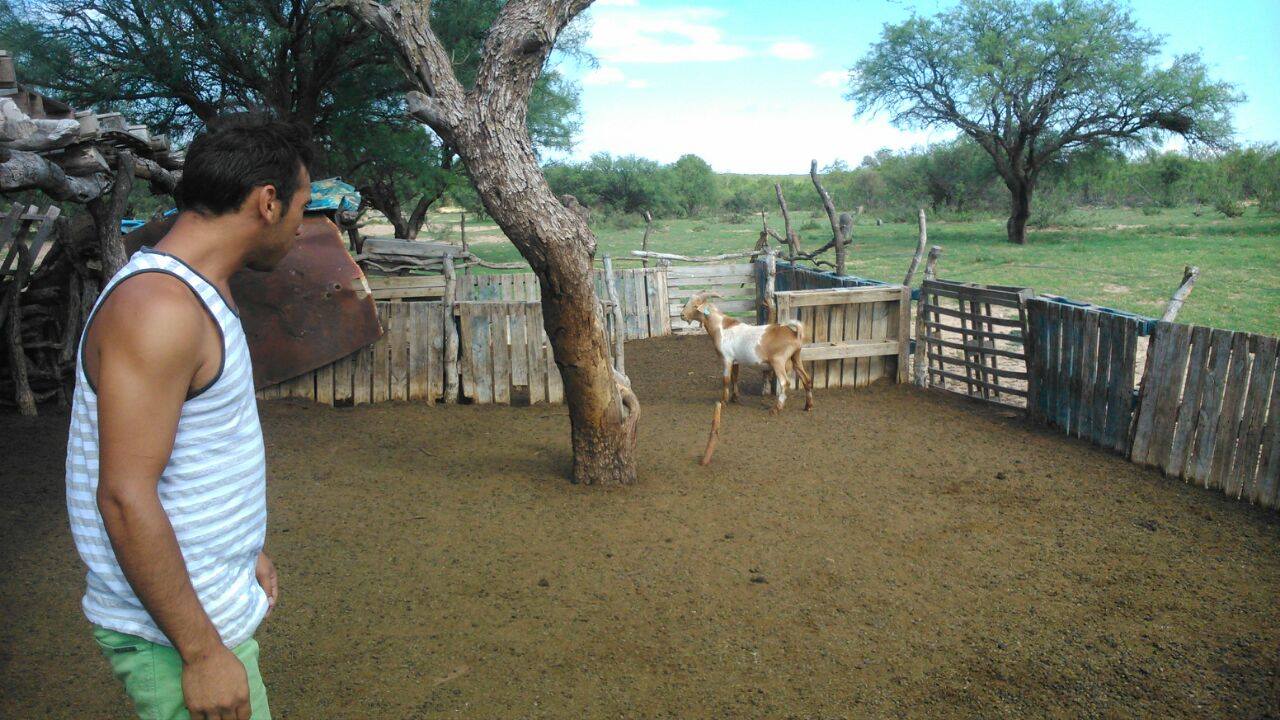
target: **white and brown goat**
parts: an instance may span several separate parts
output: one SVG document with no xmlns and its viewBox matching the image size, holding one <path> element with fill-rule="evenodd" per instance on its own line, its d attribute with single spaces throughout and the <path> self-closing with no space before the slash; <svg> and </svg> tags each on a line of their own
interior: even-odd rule
<svg viewBox="0 0 1280 720">
<path fill-rule="evenodd" d="M 813 407 L 811 378 L 804 369 L 799 356 L 804 343 L 803 326 L 798 321 L 792 320 L 781 324 L 751 325 L 727 316 L 709 301 L 722 296 L 712 292 L 698 292 L 689 299 L 681 313 L 681 317 L 688 322 L 699 322 L 710 336 L 723 364 L 723 379 L 722 402 L 738 401 L 737 387 L 739 367 L 743 365 L 766 368 L 777 380 L 777 394 L 771 413 L 778 413 L 785 404 L 787 388 L 795 385 L 790 381 L 792 368 L 803 383 L 806 394 L 805 411 Z"/>
</svg>

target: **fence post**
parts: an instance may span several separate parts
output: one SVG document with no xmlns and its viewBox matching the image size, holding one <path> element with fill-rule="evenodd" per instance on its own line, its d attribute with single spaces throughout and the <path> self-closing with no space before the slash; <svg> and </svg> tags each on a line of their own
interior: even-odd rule
<svg viewBox="0 0 1280 720">
<path fill-rule="evenodd" d="M 766 283 L 764 299 L 766 310 L 766 323 L 772 324 L 777 322 L 777 314 L 775 294 L 776 282 L 776 258 L 775 251 L 771 248 L 767 248 L 765 262 L 765 279 Z"/>
<path fill-rule="evenodd" d="M 444 402 L 449 403 L 457 403 L 459 384 L 458 365 L 459 339 L 455 319 L 456 285 L 456 274 L 452 255 L 446 255 L 443 261 L 443 270 L 446 283 L 443 301 L 445 337 L 444 360 Z"/>
<path fill-rule="evenodd" d="M 614 368 L 625 376 L 625 329 L 622 309 L 619 300 L 610 256 L 606 254 L 604 258 L 604 265 L 608 300 L 611 305 L 611 315 L 613 319 L 613 330 Z"/>
<path fill-rule="evenodd" d="M 914 376 L 914 381 L 917 386 L 929 388 L 930 380 L 927 370 L 927 340 L 928 334 L 926 308 L 927 304 L 925 288 L 922 282 L 920 297 L 917 303 L 916 338 Z M 931 246 L 925 268 L 924 282 L 935 280 L 937 261 L 942 251 L 940 246 Z"/>
</svg>

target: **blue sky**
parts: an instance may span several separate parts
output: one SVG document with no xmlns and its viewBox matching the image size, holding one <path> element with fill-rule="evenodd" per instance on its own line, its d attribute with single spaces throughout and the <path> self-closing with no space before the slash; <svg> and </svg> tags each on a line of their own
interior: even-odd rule
<svg viewBox="0 0 1280 720">
<path fill-rule="evenodd" d="M 588 47 L 600 62 L 594 69 L 563 61 L 559 68 L 582 86 L 583 126 L 575 151 L 562 157 L 581 160 L 600 150 L 616 155 L 634 154 L 669 163 L 685 153 L 698 154 L 720 172 L 765 173 L 804 173 L 811 158 L 823 165 L 840 158 L 854 164 L 881 147 L 902 148 L 951 137 L 951 131 L 904 131 L 893 128 L 884 118 L 854 119 L 854 105 L 843 99 L 845 71 L 878 37 L 883 23 L 901 21 L 914 11 L 927 16 L 954 4 L 941 0 L 600 0 L 588 12 L 592 36 Z M 1236 112 L 1237 139 L 1243 142 L 1280 142 L 1280 38 L 1280 0 L 1226 0 L 1207 5 L 1203 0 L 1132 0 L 1131 7 L 1138 23 L 1166 37 L 1166 53 L 1201 52 L 1216 78 L 1235 83 L 1249 98 Z"/>
</svg>

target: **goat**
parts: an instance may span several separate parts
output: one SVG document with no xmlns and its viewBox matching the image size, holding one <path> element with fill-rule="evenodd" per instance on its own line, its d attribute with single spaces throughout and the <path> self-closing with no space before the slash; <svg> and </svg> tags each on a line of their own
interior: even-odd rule
<svg viewBox="0 0 1280 720">
<path fill-rule="evenodd" d="M 804 343 L 803 326 L 798 321 L 792 320 L 781 324 L 751 325 L 726 316 L 711 303 L 710 299 L 723 297 L 713 292 L 698 292 L 687 301 L 680 316 L 688 322 L 700 322 L 712 340 L 723 364 L 722 402 L 738 402 L 737 386 L 739 366 L 763 367 L 771 371 L 778 382 L 778 393 L 770 414 L 776 414 L 782 410 L 786 399 L 786 391 L 789 386 L 794 387 L 788 367 L 793 368 L 803 383 L 806 394 L 805 411 L 813 408 L 812 381 L 798 357 Z"/>
</svg>

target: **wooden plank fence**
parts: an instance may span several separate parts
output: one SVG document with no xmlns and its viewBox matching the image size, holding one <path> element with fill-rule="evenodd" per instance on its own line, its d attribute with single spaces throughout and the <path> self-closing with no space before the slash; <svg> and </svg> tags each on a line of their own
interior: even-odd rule
<svg viewBox="0 0 1280 720">
<path fill-rule="evenodd" d="M 803 324 L 806 342 L 801 356 L 816 388 L 845 387 L 862 387 L 884 376 L 905 383 L 909 371 L 910 290 L 903 285 L 782 291 L 775 293 L 779 320 L 797 319 Z"/>
<path fill-rule="evenodd" d="M 701 324 L 685 322 L 679 315 L 689 298 L 699 291 L 717 292 L 724 297 L 714 301 L 716 307 L 728 315 L 742 319 L 750 319 L 756 317 L 757 303 L 757 283 L 755 265 L 748 263 L 727 265 L 673 266 L 664 269 L 667 295 L 667 325 L 669 334 L 695 334 L 703 332 Z"/>
<path fill-rule="evenodd" d="M 1127 454 L 1130 446 L 1129 430 L 1134 414 L 1134 395 L 1138 338 L 1145 334 L 1145 320 L 1139 317 L 1098 308 L 1088 308 L 1038 298 L 1027 302 L 1029 345 L 1028 413 L 1030 418 L 1057 427 L 1070 435 L 1087 439 L 1103 447 Z"/>
<path fill-rule="evenodd" d="M 1074 306 L 1045 298 L 1027 303 L 1031 342 L 1029 416 L 1122 454 L 1135 463 L 1158 467 L 1166 475 L 1222 492 L 1229 497 L 1270 508 L 1280 508 L 1280 379 L 1277 374 L 1280 340 L 1262 335 L 1152 320 L 1099 308 Z M 1141 373 L 1137 366 L 1139 338 L 1147 333 L 1153 327 Z"/>
<path fill-rule="evenodd" d="M 1226 496 L 1271 508 L 1280 507 L 1280 382 L 1277 378 L 1277 347 L 1280 341 L 1273 337 L 1160 321 L 1155 327 L 1133 428 L 1129 457 L 1134 462 L 1158 467 L 1167 475 L 1222 491 Z"/>
<path fill-rule="evenodd" d="M 1034 293 L 1030 289 L 940 280 L 924 280 L 917 308 L 917 328 L 924 332 L 916 341 L 923 344 L 923 352 L 918 351 L 916 362 L 927 362 L 927 386 L 965 393 L 972 397 L 1017 406 L 1025 404 L 1028 393 L 1027 353 L 1025 339 L 1028 333 L 1025 306 Z"/>
</svg>

